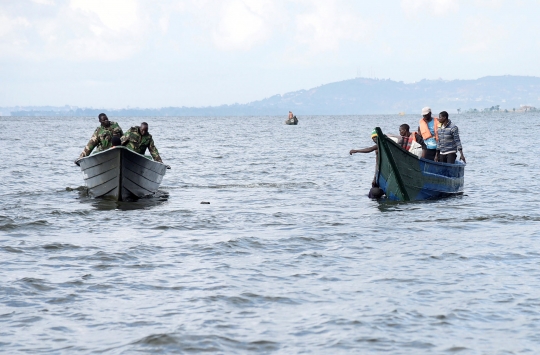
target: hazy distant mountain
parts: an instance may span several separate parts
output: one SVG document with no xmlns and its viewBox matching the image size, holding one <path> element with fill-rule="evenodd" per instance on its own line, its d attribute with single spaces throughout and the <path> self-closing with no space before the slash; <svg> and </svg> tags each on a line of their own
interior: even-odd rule
<svg viewBox="0 0 540 355">
<path fill-rule="evenodd" d="M 417 113 L 425 106 L 431 106 L 435 112 L 445 110 L 452 112 L 457 110 L 482 109 L 498 105 L 503 109 L 519 109 L 521 105 L 540 106 L 540 78 L 520 76 L 492 76 L 473 80 L 424 80 L 414 83 L 407 84 L 390 80 L 360 78 L 331 83 L 307 90 L 302 90 L 274 96 L 246 104 L 238 104 L 209 107 L 170 107 L 158 109 L 144 109 L 140 108 L 113 110 L 65 107 L 51 108 L 19 108 L 11 111 L 12 115 L 22 116 L 29 115 L 94 116 L 103 111 L 119 116 L 199 116 L 208 115 L 215 116 L 238 115 L 286 115 L 290 109 L 297 115 L 344 114 L 391 114 L 400 112 Z M 1 113 L 7 109 L 0 109 Z"/>
<path fill-rule="evenodd" d="M 436 111 L 455 111 L 459 109 L 464 110 L 476 108 L 481 109 L 499 105 L 501 109 L 519 109 L 521 105 L 540 106 L 540 77 L 502 76 L 498 77 L 486 77 L 475 80 L 455 80 L 451 81 L 437 80 L 425 80 L 415 83 L 407 84 L 390 80 L 383 80 L 359 78 L 323 85 L 316 88 L 289 93 L 282 96 L 278 95 L 269 98 L 244 105 L 262 112 L 282 113 L 291 110 L 297 114 L 359 114 L 396 113 L 400 112 L 417 113 L 425 106 L 430 106 Z"/>
</svg>

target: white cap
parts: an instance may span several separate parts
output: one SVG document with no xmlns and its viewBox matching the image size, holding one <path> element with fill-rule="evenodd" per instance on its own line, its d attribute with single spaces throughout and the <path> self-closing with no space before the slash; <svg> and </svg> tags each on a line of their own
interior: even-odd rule
<svg viewBox="0 0 540 355">
<path fill-rule="evenodd" d="M 426 115 L 432 112 L 430 107 L 424 107 L 422 110 L 422 115 Z"/>
</svg>

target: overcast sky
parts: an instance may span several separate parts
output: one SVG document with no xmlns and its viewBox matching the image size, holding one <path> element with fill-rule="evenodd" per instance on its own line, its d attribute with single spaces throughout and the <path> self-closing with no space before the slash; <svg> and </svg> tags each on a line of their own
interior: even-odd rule
<svg viewBox="0 0 540 355">
<path fill-rule="evenodd" d="M 540 0 L 376 0 L 362 1 L 340 0 L 0 0 L 0 106 L 29 105 L 69 105 L 112 108 L 133 107 L 198 106 L 244 103 L 274 95 L 356 77 L 377 77 L 409 82 L 425 79 L 472 79 L 490 75 L 523 75 L 540 76 Z"/>
</svg>

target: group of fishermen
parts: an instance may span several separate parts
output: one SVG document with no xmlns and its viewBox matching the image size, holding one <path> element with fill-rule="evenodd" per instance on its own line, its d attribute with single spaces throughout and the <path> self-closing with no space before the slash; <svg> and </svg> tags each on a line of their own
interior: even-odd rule
<svg viewBox="0 0 540 355">
<path fill-rule="evenodd" d="M 94 132 L 88 143 L 85 147 L 77 160 L 89 156 L 93 150 L 100 151 L 106 150 L 118 146 L 123 146 L 137 153 L 144 155 L 147 149 L 155 161 L 163 163 L 152 137 L 148 130 L 149 128 L 147 123 L 143 122 L 138 126 L 132 126 L 125 134 L 117 122 L 110 121 L 105 113 L 100 113 L 98 117 L 100 124 Z"/>
<path fill-rule="evenodd" d="M 422 118 L 420 119 L 417 132 L 410 132 L 410 127 L 406 124 L 402 124 L 399 128 L 400 136 L 387 135 L 391 138 L 395 139 L 402 148 L 414 154 L 418 151 L 418 156 L 425 159 L 440 162 L 454 164 L 457 158 L 458 151 L 461 159 L 465 164 L 466 162 L 459 134 L 459 129 L 449 118 L 449 114 L 445 111 L 440 112 L 438 118 L 432 117 L 432 111 L 430 107 L 424 107 L 422 110 Z M 375 151 L 378 155 L 377 134 L 374 129 L 371 136 L 376 145 L 358 150 L 350 150 L 350 155 L 357 153 L 369 153 Z M 369 195 L 370 197 L 379 198 L 384 194 L 377 185 L 375 177 Z M 413 151 L 416 146 L 422 149 Z"/>
<path fill-rule="evenodd" d="M 438 118 L 433 118 L 431 108 L 424 106 L 417 132 L 411 132 L 408 124 L 402 124 L 399 128 L 400 136 L 388 136 L 394 138 L 403 149 L 413 152 L 415 147 L 421 147 L 420 153 L 416 153 L 420 158 L 446 163 L 454 164 L 457 158 L 458 151 L 461 160 L 466 163 L 459 135 L 459 129 L 449 118 L 449 114 L 445 111 L 440 112 Z M 137 153 L 144 155 L 147 149 L 155 161 L 163 163 L 146 122 L 142 122 L 139 126 L 131 127 L 125 134 L 117 122 L 110 121 L 105 113 L 99 113 L 98 118 L 100 123 L 77 160 L 89 156 L 94 149 L 101 151 L 109 149 L 115 146 L 124 146 Z M 377 134 L 375 130 L 370 134 L 375 145 L 370 147 L 349 151 L 350 155 L 357 153 L 369 153 L 374 151 L 378 154 L 377 141 Z M 371 190 L 369 194 L 376 197 L 382 192 Z M 374 189 L 378 188 L 375 177 L 371 185 Z M 295 116 L 289 111 L 289 119 Z"/>
</svg>

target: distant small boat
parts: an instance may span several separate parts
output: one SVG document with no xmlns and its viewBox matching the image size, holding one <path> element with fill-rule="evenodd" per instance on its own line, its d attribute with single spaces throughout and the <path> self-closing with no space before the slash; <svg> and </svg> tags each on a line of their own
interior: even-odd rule
<svg viewBox="0 0 540 355">
<path fill-rule="evenodd" d="M 436 162 L 420 158 L 405 150 L 399 145 L 382 133 L 381 129 L 377 126 L 378 164 L 378 171 L 376 177 L 376 181 L 389 200 L 404 201 L 411 201 L 443 198 L 463 193 L 465 164 L 460 163 L 452 164 Z"/>
<path fill-rule="evenodd" d="M 296 116 L 292 117 L 294 118 L 288 119 L 285 121 L 285 124 L 290 125 L 296 125 L 298 124 L 298 120 Z"/>
<path fill-rule="evenodd" d="M 95 197 L 104 197 L 119 201 L 124 201 L 144 197 L 156 193 L 165 174 L 167 167 L 165 164 L 154 161 L 142 155 L 132 151 L 124 147 L 118 146 L 81 159 L 76 162 L 80 167 L 84 177 L 85 183 L 91 195 Z"/>
<path fill-rule="evenodd" d="M 405 112 L 399 112 L 398 115 L 400 116 L 404 116 L 405 114 Z"/>
</svg>

